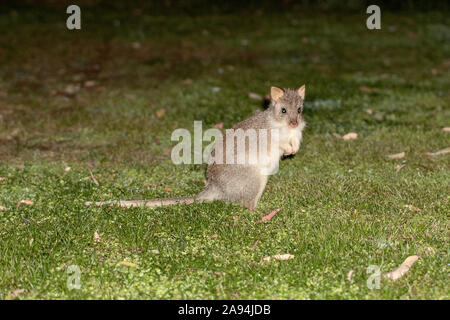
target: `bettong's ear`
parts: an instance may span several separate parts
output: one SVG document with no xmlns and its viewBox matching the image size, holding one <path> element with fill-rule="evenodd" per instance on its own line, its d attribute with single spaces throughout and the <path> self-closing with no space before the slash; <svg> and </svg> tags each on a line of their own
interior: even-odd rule
<svg viewBox="0 0 450 320">
<path fill-rule="evenodd" d="M 281 88 L 272 86 L 271 89 L 271 98 L 275 101 L 279 100 L 284 94 L 284 90 Z"/>
<path fill-rule="evenodd" d="M 303 85 L 297 90 L 297 94 L 304 100 L 305 96 L 305 85 Z"/>
</svg>

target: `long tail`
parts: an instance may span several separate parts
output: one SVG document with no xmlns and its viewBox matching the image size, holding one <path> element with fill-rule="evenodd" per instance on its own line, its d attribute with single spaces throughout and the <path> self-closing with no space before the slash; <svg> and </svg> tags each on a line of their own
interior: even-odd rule
<svg viewBox="0 0 450 320">
<path fill-rule="evenodd" d="M 191 204 L 195 202 L 209 202 L 222 199 L 222 198 L 216 188 L 208 185 L 205 189 L 198 194 L 193 196 L 182 197 L 168 198 L 164 198 L 145 200 L 137 200 L 125 201 L 117 200 L 101 202 L 85 202 L 85 205 L 107 206 L 130 207 L 157 207 L 169 205 L 182 204 Z"/>
<path fill-rule="evenodd" d="M 144 200 L 140 200 L 122 201 L 118 200 L 114 201 L 96 202 L 85 202 L 85 205 L 107 206 L 107 205 L 111 206 L 126 207 L 157 207 L 169 205 L 180 204 L 191 204 L 197 201 L 202 202 L 205 200 L 199 199 L 195 196 L 191 196 L 189 197 L 165 198 L 158 199 Z"/>
</svg>

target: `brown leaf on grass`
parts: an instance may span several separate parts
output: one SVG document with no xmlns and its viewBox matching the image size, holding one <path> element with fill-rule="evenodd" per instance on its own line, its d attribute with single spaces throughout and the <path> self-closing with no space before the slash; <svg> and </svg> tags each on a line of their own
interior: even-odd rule
<svg viewBox="0 0 450 320">
<path fill-rule="evenodd" d="M 80 89 L 80 84 L 69 84 L 64 88 L 64 92 L 68 95 L 75 95 Z"/>
<path fill-rule="evenodd" d="M 96 232 L 98 231 L 95 231 L 93 235 L 93 238 L 95 243 L 99 243 L 101 240 L 101 235 Z"/>
<path fill-rule="evenodd" d="M 21 205 L 21 204 L 32 205 L 33 203 L 32 201 L 28 200 L 22 200 L 18 202 L 16 206 L 17 210 Z"/>
<path fill-rule="evenodd" d="M 261 218 L 262 219 L 258 221 L 260 222 L 267 221 L 269 221 L 282 209 L 280 208 L 272 210 L 269 214 Z"/>
<path fill-rule="evenodd" d="M 3 206 L 0 205 L 0 211 L 4 211 L 8 209 L 7 208 Z"/>
<path fill-rule="evenodd" d="M 352 281 L 352 277 L 354 272 L 354 270 L 350 270 L 347 275 L 347 280 L 351 282 Z"/>
<path fill-rule="evenodd" d="M 91 170 L 89 170 L 90 174 L 92 180 L 96 186 L 99 186 L 99 183 L 93 174 Z"/>
<path fill-rule="evenodd" d="M 4 181 L 7 179 L 4 177 L 0 177 L 0 182 Z"/>
<path fill-rule="evenodd" d="M 410 210 L 417 211 L 421 211 L 421 209 L 408 204 L 407 204 L 403 206 L 405 207 L 403 208 L 406 208 Z"/>
<path fill-rule="evenodd" d="M 377 89 L 375 88 L 373 88 L 365 86 L 360 86 L 360 91 L 367 93 L 372 93 L 377 92 Z"/>
<path fill-rule="evenodd" d="M 19 169 L 24 169 L 25 167 L 25 165 L 21 164 L 13 164 L 12 167 Z"/>
<path fill-rule="evenodd" d="M 125 261 L 122 261 L 118 263 L 118 264 L 129 267 L 134 267 L 132 268 L 138 267 L 138 265 L 134 263 Z"/>
<path fill-rule="evenodd" d="M 68 166 L 64 168 L 64 171 L 67 172 L 71 170 L 71 167 L 68 167 Z"/>
<path fill-rule="evenodd" d="M 249 92 L 248 95 L 249 98 L 256 100 L 263 100 L 263 97 L 261 95 L 251 92 Z"/>
<path fill-rule="evenodd" d="M 399 153 L 386 155 L 387 158 L 392 159 L 400 159 L 405 157 L 405 152 L 401 152 Z"/>
<path fill-rule="evenodd" d="M 17 289 L 13 291 L 9 294 L 9 299 L 13 299 L 17 298 L 20 294 L 24 292 L 24 289 Z"/>
<path fill-rule="evenodd" d="M 434 152 L 427 152 L 426 154 L 430 156 L 436 156 L 444 154 L 450 153 L 450 147 Z"/>
<path fill-rule="evenodd" d="M 232 220 L 236 221 L 237 219 L 238 221 L 238 217 L 236 216 L 232 216 Z"/>
<path fill-rule="evenodd" d="M 91 168 L 95 168 L 95 167 L 94 163 L 90 160 L 89 160 L 85 163 Z"/>
<path fill-rule="evenodd" d="M 173 190 L 167 186 L 164 187 L 167 192 L 172 192 Z"/>
<path fill-rule="evenodd" d="M 446 132 L 450 132 L 450 127 L 446 127 L 442 128 L 443 131 Z"/>
<path fill-rule="evenodd" d="M 268 262 L 272 260 L 272 259 L 282 261 L 293 259 L 296 256 L 289 254 L 278 254 L 271 257 L 270 256 L 263 258 L 264 263 L 265 262 Z"/>
<path fill-rule="evenodd" d="M 405 164 L 399 164 L 401 165 L 397 165 L 395 168 L 396 172 L 398 172 L 407 165 Z"/>
<path fill-rule="evenodd" d="M 365 112 L 370 115 L 374 114 L 373 113 L 373 110 L 371 109 L 366 109 Z"/>
<path fill-rule="evenodd" d="M 257 240 L 256 240 L 254 244 L 253 244 L 251 248 L 254 250 L 256 250 L 257 247 L 259 243 L 259 239 Z"/>
<path fill-rule="evenodd" d="M 274 259 L 279 260 L 287 260 L 292 259 L 296 256 L 289 254 L 280 254 L 273 256 Z"/>
<path fill-rule="evenodd" d="M 92 80 L 89 80 L 84 82 L 84 87 L 88 87 L 87 88 L 96 86 L 97 82 L 96 84 L 96 81 Z"/>
<path fill-rule="evenodd" d="M 349 133 L 348 133 L 342 137 L 344 141 L 345 140 L 352 140 L 357 139 L 358 135 L 357 133 L 351 132 Z"/>
<path fill-rule="evenodd" d="M 214 125 L 214 128 L 221 129 L 223 128 L 223 123 L 218 123 Z"/>
<path fill-rule="evenodd" d="M 141 43 L 139 42 L 132 42 L 131 45 L 132 48 L 136 50 L 140 49 L 141 47 Z"/>
<path fill-rule="evenodd" d="M 209 237 L 212 239 L 218 238 L 218 234 L 214 234 Z"/>
<path fill-rule="evenodd" d="M 166 111 L 163 107 L 162 109 L 160 109 L 156 111 L 156 115 L 158 118 L 162 118 L 164 115 Z"/>
<path fill-rule="evenodd" d="M 409 271 L 409 270 L 412 266 L 419 258 L 416 254 L 405 259 L 405 261 L 396 269 L 390 272 L 384 274 L 383 276 L 392 280 L 396 280 L 400 278 Z"/>
</svg>

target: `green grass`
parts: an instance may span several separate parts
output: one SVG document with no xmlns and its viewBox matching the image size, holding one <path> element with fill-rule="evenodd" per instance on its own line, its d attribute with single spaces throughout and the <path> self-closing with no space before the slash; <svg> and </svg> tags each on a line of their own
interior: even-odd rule
<svg viewBox="0 0 450 320">
<path fill-rule="evenodd" d="M 425 153 L 450 147 L 450 134 L 441 128 L 450 126 L 449 19 L 446 13 L 382 13 L 382 30 L 370 31 L 365 28 L 366 14 L 281 13 L 257 12 L 243 15 L 153 16 L 146 12 L 102 10 L 91 6 L 83 12 L 82 31 L 65 30 L 65 10 L 0 11 L 0 173 L 0 205 L 8 209 L 0 212 L 0 299 L 14 298 L 14 290 L 23 289 L 17 299 L 346 299 L 449 299 L 449 154 L 431 157 Z M 301 149 L 295 157 L 282 161 L 279 172 L 271 178 L 255 213 L 228 202 L 174 206 L 152 209 L 129 209 L 85 207 L 83 201 L 122 199 L 137 199 L 194 194 L 202 190 L 205 165 L 173 165 L 170 159 L 171 133 L 176 128 L 192 129 L 194 120 L 202 120 L 204 130 L 222 121 L 226 129 L 263 107 L 261 103 L 248 97 L 249 91 L 265 95 L 270 85 L 296 87 L 307 83 L 306 129 Z M 421 257 L 406 275 L 395 282 L 381 279 L 380 289 L 368 289 L 366 267 L 377 264 L 383 273 L 393 269 L 414 253 Z M 81 269 L 81 289 L 68 290 L 66 267 L 75 264 Z M 66 86 L 95 80 L 94 87 L 83 87 L 74 95 L 64 95 Z M 294 254 L 294 260 L 261 263 L 263 257 L 286 253 Z M 283 209 L 270 221 L 258 224 L 258 220 L 273 208 Z M 357 131 L 359 139 L 347 142 L 335 136 Z M 405 159 L 389 160 L 385 155 L 405 151 Z M 30 200 L 34 204 L 15 207 L 20 200 Z M 137 267 L 118 265 L 122 260 L 134 263 Z M 163 108 L 166 112 L 162 118 L 156 117 L 156 111 Z M 352 281 L 346 280 L 348 271 L 354 270 Z M 141 48 L 133 49 L 132 42 L 139 42 Z M 400 171 L 394 170 L 398 164 L 406 164 Z M 367 93 L 361 87 L 377 89 Z M 94 184 L 90 170 L 100 184 Z M 102 237 L 94 242 L 95 231 Z M 405 204 L 421 210 L 407 209 Z"/>
</svg>

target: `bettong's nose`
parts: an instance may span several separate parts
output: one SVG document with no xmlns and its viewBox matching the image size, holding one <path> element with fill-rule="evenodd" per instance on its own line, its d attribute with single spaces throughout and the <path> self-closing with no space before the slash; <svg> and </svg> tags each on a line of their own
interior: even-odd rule
<svg viewBox="0 0 450 320">
<path fill-rule="evenodd" d="M 298 126 L 298 122 L 296 120 L 292 121 L 291 119 L 289 126 L 290 124 L 290 127 L 295 128 Z"/>
</svg>

